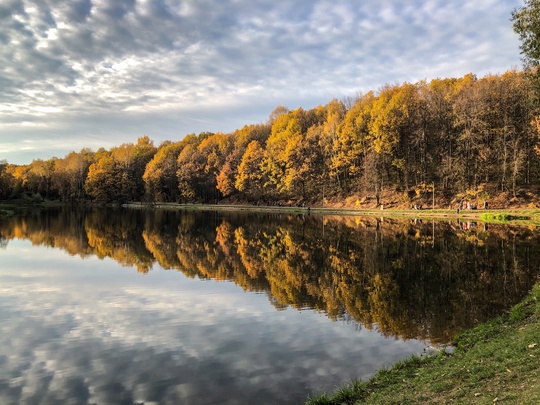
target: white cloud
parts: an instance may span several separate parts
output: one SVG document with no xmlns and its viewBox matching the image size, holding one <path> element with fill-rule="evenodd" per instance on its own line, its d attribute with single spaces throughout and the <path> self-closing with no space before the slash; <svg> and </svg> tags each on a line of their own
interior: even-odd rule
<svg viewBox="0 0 540 405">
<path fill-rule="evenodd" d="M 358 2 L 350 0 L 337 3 L 329 0 L 278 2 L 267 0 L 252 1 L 242 0 L 182 2 L 167 0 L 126 1 L 94 0 L 33 2 L 28 0 L 12 0 L 0 6 L 0 113 L 0 120 L 9 125 L 0 127 L 0 149 L 21 135 L 10 126 L 20 122 L 36 123 L 32 135 L 35 139 L 56 138 L 62 144 L 65 137 L 77 149 L 84 147 L 88 135 L 101 139 L 106 148 L 113 137 L 120 143 L 133 140 L 142 135 L 140 128 L 157 141 L 180 138 L 188 133 L 206 131 L 230 131 L 247 123 L 264 121 L 276 105 L 310 108 L 337 98 L 377 88 L 383 84 L 448 76 L 460 76 L 471 71 L 479 75 L 502 72 L 519 64 L 518 42 L 509 20 L 512 9 L 520 5 L 518 0 L 505 1 L 454 2 L 428 0 L 403 3 L 395 0 Z M 34 155 L 7 154 L 8 161 L 27 162 L 30 156 L 46 158 L 37 148 Z M 127 112 L 145 112 L 144 118 L 136 118 L 137 125 L 131 125 Z M 191 118 L 194 110 L 207 118 L 194 122 Z M 56 151 L 60 156 L 69 151 L 59 146 Z M 47 124 L 40 131 L 40 121 Z"/>
</svg>

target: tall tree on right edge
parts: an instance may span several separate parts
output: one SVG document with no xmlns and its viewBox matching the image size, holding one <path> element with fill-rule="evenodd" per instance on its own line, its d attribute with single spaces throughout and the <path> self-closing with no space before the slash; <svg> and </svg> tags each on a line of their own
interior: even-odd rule
<svg viewBox="0 0 540 405">
<path fill-rule="evenodd" d="M 534 122 L 536 126 L 538 133 L 540 133 L 540 0 L 524 0 L 525 6 L 515 9 L 512 13 L 513 29 L 519 35 L 521 43 L 520 47 L 525 70 L 531 80 L 535 95 L 534 100 L 534 108 L 536 111 Z M 540 149 L 537 145 L 534 150 L 540 155 Z"/>
<path fill-rule="evenodd" d="M 519 35 L 521 42 L 520 50 L 523 57 L 523 61 L 526 69 L 531 69 L 536 70 L 540 64 L 540 0 L 525 0 L 525 6 L 514 10 L 512 13 L 512 18 L 514 31 Z"/>
</svg>

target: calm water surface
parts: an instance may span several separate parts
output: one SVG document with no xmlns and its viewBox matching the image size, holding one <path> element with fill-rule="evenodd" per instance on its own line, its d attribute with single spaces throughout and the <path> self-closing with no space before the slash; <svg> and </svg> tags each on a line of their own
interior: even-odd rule
<svg viewBox="0 0 540 405">
<path fill-rule="evenodd" d="M 476 225 L 468 223 L 426 223 L 374 219 L 258 214 L 113 210 L 54 210 L 28 211 L 0 221 L 0 404 L 114 403 L 261 404 L 301 403 L 312 393 L 329 390 L 353 378 L 369 376 L 386 365 L 415 353 L 422 354 L 429 345 L 448 344 L 457 331 L 498 315 L 523 297 L 539 274 L 540 238 L 536 229 Z"/>
</svg>

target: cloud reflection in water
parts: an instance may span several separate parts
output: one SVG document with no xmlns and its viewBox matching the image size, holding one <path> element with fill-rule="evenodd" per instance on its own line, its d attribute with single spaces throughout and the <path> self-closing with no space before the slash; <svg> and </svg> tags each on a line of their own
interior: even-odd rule
<svg viewBox="0 0 540 405">
<path fill-rule="evenodd" d="M 110 259 L 98 260 L 92 257 L 82 260 L 54 249 L 33 246 L 27 241 L 12 240 L 1 254 L 0 267 L 0 402 L 4 404 L 17 403 L 182 403 L 301 403 L 311 392 L 331 389 L 350 378 L 367 376 L 383 365 L 389 364 L 414 352 L 421 352 L 424 345 L 416 341 L 405 342 L 380 336 L 376 331 L 357 330 L 355 325 L 331 321 L 325 316 L 314 312 L 291 309 L 276 311 L 265 294 L 246 293 L 232 283 L 190 279 L 177 272 L 155 271 L 143 277 L 129 268 L 123 268 Z"/>
</svg>

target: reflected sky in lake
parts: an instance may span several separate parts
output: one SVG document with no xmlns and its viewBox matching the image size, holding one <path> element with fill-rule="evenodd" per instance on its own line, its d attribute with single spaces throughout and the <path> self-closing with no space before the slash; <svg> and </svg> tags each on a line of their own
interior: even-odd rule
<svg viewBox="0 0 540 405">
<path fill-rule="evenodd" d="M 232 282 L 189 278 L 177 271 L 165 271 L 157 263 L 149 274 L 143 275 L 108 258 L 70 256 L 62 250 L 33 245 L 28 241 L 13 238 L 0 252 L 0 404 L 112 403 L 119 404 L 147 403 L 232 404 L 271 404 L 302 403 L 310 393 L 330 390 L 353 378 L 369 376 L 382 366 L 390 364 L 413 353 L 422 353 L 427 343 L 414 340 L 405 341 L 381 336 L 377 331 L 364 329 L 356 322 L 333 321 L 322 313 L 291 308 L 276 310 L 267 293 L 246 292 Z"/>
</svg>

